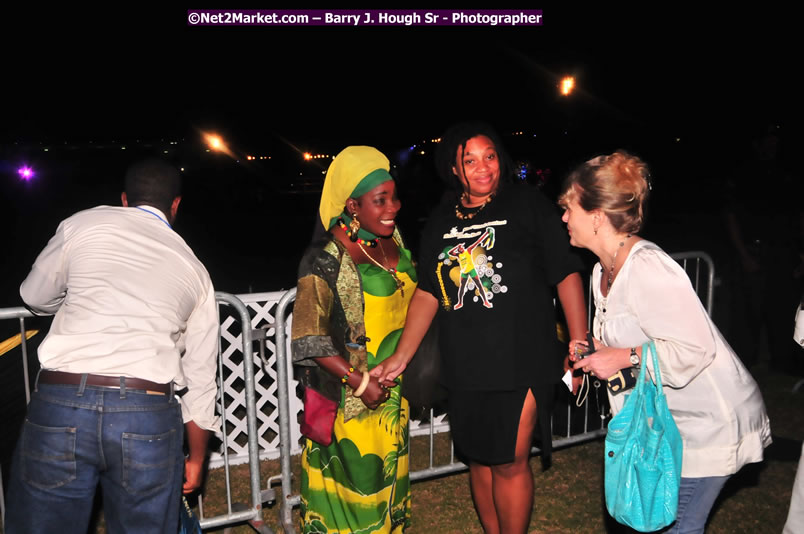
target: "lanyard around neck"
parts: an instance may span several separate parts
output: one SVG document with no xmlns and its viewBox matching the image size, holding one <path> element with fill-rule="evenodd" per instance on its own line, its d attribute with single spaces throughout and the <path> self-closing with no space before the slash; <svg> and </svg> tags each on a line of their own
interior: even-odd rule
<svg viewBox="0 0 804 534">
<path fill-rule="evenodd" d="M 162 217 L 158 214 L 146 209 L 139 206 L 135 206 L 135 208 L 147 213 L 148 213 L 156 217 L 163 222 L 170 228 L 172 229 L 172 227 L 170 223 L 169 223 Z"/>
</svg>

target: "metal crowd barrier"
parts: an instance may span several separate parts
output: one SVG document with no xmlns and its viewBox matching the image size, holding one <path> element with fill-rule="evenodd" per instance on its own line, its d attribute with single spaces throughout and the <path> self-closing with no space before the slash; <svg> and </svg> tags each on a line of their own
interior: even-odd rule
<svg viewBox="0 0 804 534">
<path fill-rule="evenodd" d="M 203 498 L 199 502 L 202 528 L 211 528 L 246 522 L 261 533 L 272 533 L 263 520 L 263 502 L 278 502 L 280 523 L 286 533 L 296 532 L 291 510 L 300 503 L 300 496 L 292 491 L 291 457 L 300 452 L 297 416 L 302 406 L 295 393 L 288 334 L 293 317 L 286 312 L 297 296 L 295 288 L 282 293 L 267 293 L 236 296 L 220 292 L 216 293 L 218 303 L 232 308 L 239 324 L 238 334 L 230 333 L 231 318 L 224 319 L 221 329 L 221 342 L 226 341 L 229 345 L 224 353 L 219 344 L 219 409 L 224 426 L 220 438 L 222 443 L 220 451 L 213 456 L 210 465 L 224 467 L 227 513 L 212 517 L 203 517 Z M 411 421 L 410 437 L 429 436 L 429 460 L 427 469 L 410 472 L 411 481 L 423 480 L 465 470 L 468 466 L 455 460 L 453 450 L 448 463 L 438 465 L 434 464 L 435 434 L 450 431 L 445 415 L 436 415 L 431 409 L 428 423 Z M 710 257 L 704 252 L 684 252 L 670 255 L 685 269 L 710 316 L 712 312 L 714 284 L 714 266 Z M 558 449 L 606 435 L 604 415 L 600 415 L 600 428 L 590 430 L 590 400 L 581 408 L 566 406 L 566 431 L 552 441 L 553 448 Z M 249 464 L 249 504 L 245 505 L 232 502 L 230 466 L 244 462 Z M 0 319 L 18 319 L 20 324 L 23 371 L 26 388 L 26 401 L 30 400 L 25 319 L 32 316 L 24 307 L 0 309 Z M 265 490 L 260 490 L 259 461 L 265 458 L 279 458 L 281 474 L 268 479 Z M 281 483 L 281 495 L 279 499 L 270 487 L 276 479 Z M 242 391 L 233 391 L 232 378 L 242 379 Z M 247 435 L 247 448 L 242 448 L 235 440 Z M 582 421 L 580 433 L 572 433 L 573 424 Z M 245 420 L 237 417 L 236 412 L 246 410 Z M 3 504 L 2 487 L 0 483 L 0 504 Z M 259 355 L 261 362 L 255 362 L 255 352 Z M 258 351 L 253 346 L 255 340 L 259 342 Z M 242 351 L 242 361 L 235 355 Z M 266 433 L 277 434 L 267 438 Z M 593 310 L 590 306 L 590 323 Z M 541 452 L 535 446 L 533 452 Z"/>
<path fill-rule="evenodd" d="M 226 493 L 227 513 L 207 518 L 203 516 L 203 497 L 199 499 L 200 522 L 202 529 L 217 527 L 246 521 L 256 530 L 262 534 L 273 534 L 273 532 L 263 521 L 262 503 L 275 500 L 270 488 L 263 493 L 260 489 L 260 458 L 258 441 L 255 378 L 252 341 L 259 338 L 259 332 L 252 329 L 249 311 L 243 302 L 233 295 L 216 291 L 216 298 L 219 304 L 223 304 L 234 308 L 240 320 L 243 358 L 242 363 L 245 387 L 247 419 L 249 479 L 249 493 L 250 501 L 244 510 L 235 511 L 232 501 L 228 436 L 227 427 L 228 421 L 225 403 L 223 360 L 219 341 L 218 374 L 219 406 L 222 422 L 222 444 Z"/>
<path fill-rule="evenodd" d="M 249 503 L 245 505 L 241 503 L 233 503 L 231 489 L 229 448 L 227 427 L 232 423 L 227 415 L 231 412 L 225 406 L 223 361 L 219 342 L 218 367 L 219 407 L 223 428 L 221 436 L 222 446 L 222 463 L 225 470 L 226 504 L 227 513 L 211 517 L 203 517 L 203 496 L 199 501 L 201 527 L 206 529 L 244 522 L 248 522 L 254 529 L 263 534 L 273 534 L 273 532 L 263 521 L 262 503 L 275 500 L 273 492 L 269 489 L 261 493 L 259 464 L 260 458 L 258 441 L 255 378 L 253 356 L 254 352 L 252 344 L 264 332 L 252 329 L 249 311 L 243 302 L 233 295 L 216 291 L 216 298 L 219 304 L 231 307 L 237 315 L 241 327 L 239 337 L 242 349 L 242 371 L 244 376 L 246 419 L 248 441 L 249 485 Z M 25 319 L 34 316 L 25 307 L 0 309 L 0 319 L 18 319 L 20 327 L 24 385 L 27 404 L 30 400 L 30 387 Z M 2 472 L 0 472 L 0 513 L 4 524 L 5 510 L 5 503 L 2 491 Z"/>
<path fill-rule="evenodd" d="M 702 251 L 683 252 L 671 253 L 670 256 L 679 263 L 689 277 L 693 287 L 701 300 L 710 318 L 713 312 L 715 279 L 715 272 L 714 263 L 710 255 Z M 592 281 L 590 276 L 587 305 L 590 329 L 594 311 L 593 301 L 591 297 L 592 293 Z M 701 297 L 703 293 L 706 297 Z"/>
<path fill-rule="evenodd" d="M 690 278 L 692 285 L 702 302 L 709 316 L 712 317 L 714 302 L 715 272 L 714 262 L 711 257 L 706 253 L 702 251 L 685 252 L 673 253 L 669 255 L 680 264 Z M 705 298 L 701 297 L 704 293 Z"/>
<path fill-rule="evenodd" d="M 26 400 L 26 405 L 30 400 L 30 387 L 28 363 L 27 336 L 26 336 L 25 319 L 33 316 L 26 308 L 22 307 L 0 309 L 0 320 L 16 319 L 19 323 L 21 341 L 20 343 L 22 354 L 22 363 L 23 371 L 24 389 Z M 0 466 L 0 518 L 4 526 L 5 514 L 5 499 L 3 487 L 3 476 L 2 469 Z"/>
<path fill-rule="evenodd" d="M 687 273 L 697 293 L 705 292 L 704 305 L 711 316 L 712 312 L 714 281 L 714 265 L 710 256 L 702 251 L 671 254 Z M 581 409 L 573 408 L 570 402 L 567 407 L 567 423 L 565 436 L 553 440 L 552 445 L 555 450 L 598 438 L 606 433 L 605 420 L 601 421 L 601 429 L 589 430 L 591 400 L 587 400 Z M 289 371 L 292 367 L 292 361 L 286 337 L 290 322 L 286 318 L 286 310 L 295 299 L 296 289 L 291 289 L 282 298 L 275 312 L 277 361 L 279 385 L 280 390 L 287 390 Z M 300 494 L 292 494 L 290 462 L 290 425 L 282 425 L 280 440 L 282 447 L 282 496 L 280 514 L 282 525 L 286 533 L 296 533 L 291 517 L 292 508 L 300 504 Z M 411 481 L 424 480 L 469 469 L 465 464 L 455 461 L 454 450 L 448 463 L 439 466 L 434 465 L 434 440 L 435 428 L 432 409 L 430 415 L 430 423 L 425 427 L 419 427 L 419 435 L 426 433 L 429 437 L 429 461 L 428 468 L 410 473 Z M 582 433 L 572 435 L 572 424 L 577 417 L 582 417 Z M 441 431 L 448 430 L 448 423 L 441 423 Z M 532 453 L 540 453 L 539 447 L 532 447 Z M 592 315 L 590 307 L 589 321 L 591 326 Z M 412 430 L 411 437 L 415 436 Z"/>
<path fill-rule="evenodd" d="M 300 504 L 300 494 L 293 495 L 292 488 L 292 476 L 290 459 L 293 442 L 289 417 L 290 380 L 292 364 L 287 335 L 290 325 L 285 319 L 287 307 L 295 301 L 296 293 L 296 288 L 292 288 L 283 296 L 278 305 L 275 313 L 276 325 L 277 374 L 279 390 L 285 394 L 280 396 L 280 440 L 281 452 L 280 456 L 281 468 L 281 482 L 282 498 L 280 502 L 280 520 L 284 532 L 288 534 L 296 532 L 292 519 L 292 508 Z"/>
</svg>

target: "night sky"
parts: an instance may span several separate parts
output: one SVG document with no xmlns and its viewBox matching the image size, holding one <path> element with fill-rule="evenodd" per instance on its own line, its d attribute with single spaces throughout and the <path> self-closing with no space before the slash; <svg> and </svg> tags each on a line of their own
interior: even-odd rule
<svg viewBox="0 0 804 534">
<path fill-rule="evenodd" d="M 529 124 L 554 118 L 557 76 L 575 74 L 579 84 L 572 111 L 591 120 L 614 120 L 678 134 L 699 135 L 701 131 L 727 131 L 761 114 L 790 116 L 798 92 L 797 77 L 796 21 L 790 12 L 754 6 L 749 12 L 673 8 L 548 7 L 534 5 L 544 10 L 544 26 L 529 28 L 480 27 L 476 28 L 330 28 L 188 27 L 184 9 L 40 12 L 6 16 L 4 32 L 4 140 L 48 136 L 159 135 L 168 130 L 184 131 L 186 124 L 224 128 L 245 140 L 273 133 L 343 145 L 353 138 L 408 140 L 429 129 L 438 132 L 453 120 L 469 116 L 489 117 L 503 126 Z"/>
<path fill-rule="evenodd" d="M 3 23 L 3 104 L 0 132 L 0 192 L 4 197 L 3 233 L 13 253 L 4 259 L 3 305 L 17 305 L 7 300 L 62 217 L 100 202 L 115 203 L 124 164 L 96 158 L 94 170 L 78 180 L 93 154 L 72 157 L 70 172 L 48 169 L 41 186 L 20 187 L 15 167 L 36 145 L 180 138 L 193 142 L 204 129 L 220 132 L 239 155 L 277 144 L 333 154 L 349 144 L 372 144 L 389 153 L 439 135 L 453 121 L 469 118 L 486 119 L 503 131 L 524 129 L 535 134 L 536 151 L 555 168 L 622 146 L 644 156 L 665 182 L 666 199 L 687 199 L 699 210 L 704 208 L 696 185 L 708 180 L 710 190 L 745 154 L 751 134 L 770 122 L 782 128 L 786 158 L 796 154 L 801 141 L 800 66 L 797 19 L 789 11 L 764 7 L 718 11 L 667 4 L 649 8 L 529 6 L 544 11 L 544 27 L 334 28 L 187 27 L 186 9 L 117 7 L 102 10 L 7 11 Z M 211 260 L 223 235 L 247 233 L 233 240 L 238 248 L 258 235 L 270 241 L 269 250 L 289 241 L 296 243 L 285 263 L 296 263 L 297 248 L 308 239 L 306 229 L 277 235 L 272 228 L 280 213 L 255 203 L 236 210 L 237 201 L 276 193 L 253 176 L 234 186 L 208 190 L 187 199 L 184 219 L 176 226 L 203 260 Z M 220 289 L 234 291 L 279 289 L 255 267 L 271 261 L 268 251 L 252 256 L 236 253 L 230 264 L 209 268 Z M 558 80 L 565 74 L 575 75 L 579 89 L 568 99 L 557 95 Z M 213 170 L 232 180 L 231 169 L 219 162 Z M 297 212 L 314 210 L 314 205 L 293 200 Z M 231 219 L 245 216 L 246 231 L 238 230 Z M 251 264 L 251 269 L 236 269 L 236 262 Z"/>
</svg>

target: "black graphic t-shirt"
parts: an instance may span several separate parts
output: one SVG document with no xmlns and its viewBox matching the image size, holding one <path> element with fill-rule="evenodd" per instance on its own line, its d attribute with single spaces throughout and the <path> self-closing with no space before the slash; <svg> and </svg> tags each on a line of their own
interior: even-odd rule
<svg viewBox="0 0 804 534">
<path fill-rule="evenodd" d="M 552 288 L 570 274 L 581 270 L 583 264 L 570 249 L 567 233 L 557 208 L 546 199 L 538 189 L 523 185 L 501 184 L 497 196 L 471 219 L 462 220 L 456 217 L 454 203 L 443 202 L 432 214 L 424 230 L 419 261 L 420 288 L 439 299 L 439 340 L 443 360 L 442 379 L 449 388 L 467 390 L 508 390 L 516 388 L 551 384 L 560 379 L 562 352 L 566 350 L 557 340 Z"/>
</svg>

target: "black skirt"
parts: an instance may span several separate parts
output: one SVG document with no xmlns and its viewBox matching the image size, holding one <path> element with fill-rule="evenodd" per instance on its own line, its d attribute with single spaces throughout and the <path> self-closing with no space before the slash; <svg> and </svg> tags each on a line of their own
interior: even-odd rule
<svg viewBox="0 0 804 534">
<path fill-rule="evenodd" d="M 457 455 L 462 461 L 490 465 L 508 464 L 514 462 L 518 428 L 524 403 L 528 390 L 532 390 L 536 401 L 539 419 L 537 423 L 542 437 L 542 462 L 549 461 L 551 449 L 550 422 L 549 417 L 550 396 L 545 386 L 504 391 L 478 391 L 450 390 L 448 415 L 451 432 Z"/>
</svg>

